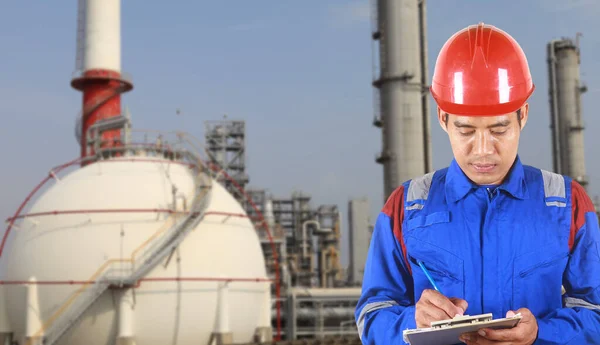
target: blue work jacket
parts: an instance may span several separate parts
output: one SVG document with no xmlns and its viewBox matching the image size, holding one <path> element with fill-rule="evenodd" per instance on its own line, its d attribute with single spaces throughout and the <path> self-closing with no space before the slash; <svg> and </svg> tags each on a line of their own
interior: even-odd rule
<svg viewBox="0 0 600 345">
<path fill-rule="evenodd" d="M 436 284 L 446 297 L 460 297 L 469 303 L 465 315 L 492 313 L 494 318 L 505 317 L 507 311 L 528 308 L 537 319 L 539 329 L 536 344 L 600 344 L 600 230 L 593 204 L 581 185 L 568 177 L 521 164 L 518 156 L 505 181 L 494 188 L 473 184 L 454 160 L 449 167 L 405 182 L 391 194 L 377 219 L 370 245 L 363 278 L 362 293 L 354 314 L 362 344 L 405 344 L 401 331 L 416 328 L 415 305 L 424 290 L 434 288 L 417 262 L 422 261 Z"/>
</svg>

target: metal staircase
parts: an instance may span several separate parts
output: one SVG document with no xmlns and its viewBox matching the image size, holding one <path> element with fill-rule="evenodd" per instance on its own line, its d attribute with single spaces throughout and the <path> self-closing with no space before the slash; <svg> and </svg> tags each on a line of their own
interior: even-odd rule
<svg viewBox="0 0 600 345">
<path fill-rule="evenodd" d="M 28 345 L 53 345 L 71 328 L 104 292 L 108 290 L 110 286 L 123 287 L 132 286 L 152 270 L 157 264 L 168 256 L 184 239 L 188 233 L 196 227 L 203 217 L 210 201 L 211 178 L 202 171 L 203 163 L 200 157 L 186 149 L 182 154 L 196 164 L 195 189 L 194 197 L 189 212 L 180 219 L 175 219 L 174 224 L 168 229 L 158 231 L 136 251 L 143 248 L 138 257 L 127 259 L 114 259 L 107 262 L 92 276 L 88 285 L 83 286 L 70 297 L 44 324 L 33 339 L 42 339 L 29 341 Z"/>
</svg>

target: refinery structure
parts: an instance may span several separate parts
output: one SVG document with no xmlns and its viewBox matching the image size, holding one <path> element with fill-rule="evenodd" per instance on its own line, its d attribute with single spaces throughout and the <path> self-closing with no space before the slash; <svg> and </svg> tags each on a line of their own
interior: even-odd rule
<svg viewBox="0 0 600 345">
<path fill-rule="evenodd" d="M 120 97 L 133 89 L 133 82 L 121 69 L 121 0 L 79 0 L 77 72 L 70 85 L 82 94 L 82 109 L 76 121 L 76 137 L 80 147 L 80 157 L 51 169 L 49 175 L 30 192 L 9 222 L 0 249 L 0 343 L 36 345 L 173 344 L 246 344 L 332 337 L 338 343 L 359 343 L 354 316 L 372 229 L 369 200 L 364 198 L 349 200 L 347 214 L 342 214 L 339 205 L 314 205 L 309 194 L 294 190 L 287 196 L 272 196 L 267 187 L 250 187 L 251 178 L 246 169 L 246 128 L 244 120 L 206 120 L 203 140 L 183 132 L 137 131 Z M 383 166 L 383 185 L 385 197 L 404 180 L 432 171 L 431 160 L 428 57 L 426 34 L 426 4 L 424 0 L 373 0 L 373 40 L 377 54 L 374 81 L 376 111 L 374 123 L 382 132 L 382 149 L 375 160 Z M 572 177 L 587 187 L 583 150 L 583 119 L 580 96 L 585 90 L 579 75 L 579 44 L 567 38 L 548 43 L 549 93 L 554 170 Z M 342 226 L 348 224 L 349 266 L 344 268 L 340 259 Z"/>
</svg>

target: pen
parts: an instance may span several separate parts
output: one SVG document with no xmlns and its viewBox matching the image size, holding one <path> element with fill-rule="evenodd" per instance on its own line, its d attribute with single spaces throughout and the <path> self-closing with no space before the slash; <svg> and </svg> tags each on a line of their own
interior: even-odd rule
<svg viewBox="0 0 600 345">
<path fill-rule="evenodd" d="M 430 282 L 436 291 L 441 292 L 439 293 L 443 294 L 434 281 L 430 275 L 428 271 L 421 260 L 417 260 L 417 261 L 419 265 Z"/>
</svg>

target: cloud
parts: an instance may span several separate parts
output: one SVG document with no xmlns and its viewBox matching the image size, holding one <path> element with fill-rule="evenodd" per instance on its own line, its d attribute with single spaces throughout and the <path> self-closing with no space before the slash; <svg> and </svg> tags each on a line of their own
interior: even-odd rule
<svg viewBox="0 0 600 345">
<path fill-rule="evenodd" d="M 330 11 L 333 24 L 337 26 L 349 26 L 355 24 L 370 23 L 371 13 L 371 0 L 364 0 L 362 1 L 357 1 L 341 5 L 330 7 Z"/>
</svg>

